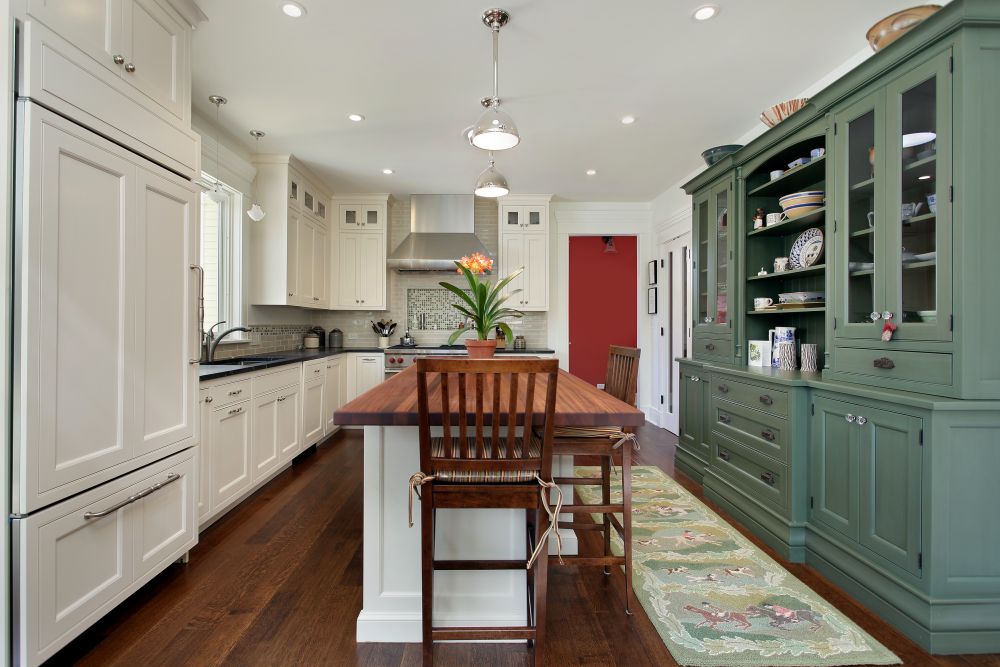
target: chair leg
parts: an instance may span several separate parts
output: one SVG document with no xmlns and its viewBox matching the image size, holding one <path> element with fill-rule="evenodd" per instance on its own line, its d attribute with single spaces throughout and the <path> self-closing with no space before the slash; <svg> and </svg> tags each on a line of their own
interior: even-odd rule
<svg viewBox="0 0 1000 667">
<path fill-rule="evenodd" d="M 545 663 L 545 643 L 544 639 L 546 626 L 547 578 L 549 557 L 547 548 L 544 548 L 539 555 L 534 566 L 535 635 L 533 660 L 536 667 L 542 667 Z M 539 509 L 537 513 L 538 520 L 536 524 L 536 542 L 549 526 L 549 518 L 543 510 Z"/>
<path fill-rule="evenodd" d="M 421 505 L 421 534 L 422 618 L 422 651 L 424 667 L 431 667 L 433 663 L 433 638 L 432 634 L 433 624 L 434 540 L 433 484 L 428 484 L 423 486 Z"/>
<path fill-rule="evenodd" d="M 609 456 L 604 456 L 601 460 L 602 498 L 602 504 L 606 505 L 610 503 L 610 470 L 613 459 Z M 603 516 L 604 557 L 611 556 L 611 532 L 612 528 L 609 515 L 606 512 Z M 605 575 L 610 575 L 611 571 L 609 566 L 605 565 L 603 571 Z"/>
<path fill-rule="evenodd" d="M 623 510 L 622 522 L 624 535 L 623 540 L 623 551 L 625 562 L 625 611 L 626 615 L 632 615 L 631 607 L 634 600 L 634 595 L 632 573 L 632 503 L 631 470 L 632 447 L 631 442 L 625 442 L 621 448 L 622 452 L 622 476 Z"/>
<path fill-rule="evenodd" d="M 530 533 L 537 541 L 535 510 L 525 509 L 526 527 L 526 552 L 525 556 L 526 560 L 530 558 L 533 548 L 531 542 L 527 537 Z M 526 574 L 527 594 L 527 609 L 529 616 L 529 625 L 535 612 L 534 587 L 534 581 L 535 567 L 528 569 Z M 534 641 L 529 639 L 527 643 L 529 648 L 533 647 Z"/>
</svg>

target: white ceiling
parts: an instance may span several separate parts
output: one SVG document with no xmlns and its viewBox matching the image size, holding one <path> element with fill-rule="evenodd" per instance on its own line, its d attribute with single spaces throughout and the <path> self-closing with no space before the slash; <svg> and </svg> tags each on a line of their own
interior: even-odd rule
<svg viewBox="0 0 1000 667">
<path fill-rule="evenodd" d="M 711 0 L 722 8 L 716 18 L 700 24 L 689 17 L 702 0 L 563 0 L 503 0 L 513 18 L 500 37 L 500 95 L 521 132 L 522 144 L 497 156 L 497 166 L 509 179 L 513 193 L 552 193 L 561 199 L 593 201 L 648 201 L 697 167 L 704 148 L 729 142 L 752 128 L 761 109 L 798 93 L 865 47 L 865 30 L 879 18 L 915 0 Z M 309 12 L 304 19 L 290 20 L 280 12 L 278 0 L 199 0 L 209 19 L 194 36 L 194 107 L 214 118 L 208 94 L 228 96 L 221 123 L 252 148 L 251 127 L 267 131 L 261 152 L 292 153 L 309 165 L 337 192 L 469 193 L 489 157 L 461 140 L 460 133 L 482 112 L 478 100 L 491 92 L 491 35 L 479 18 L 491 1 L 435 0 L 427 2 L 302 0 Z M 351 123 L 345 116 L 354 112 L 366 115 L 365 123 Z M 618 119 L 633 113 L 638 122 L 626 127 Z"/>
</svg>

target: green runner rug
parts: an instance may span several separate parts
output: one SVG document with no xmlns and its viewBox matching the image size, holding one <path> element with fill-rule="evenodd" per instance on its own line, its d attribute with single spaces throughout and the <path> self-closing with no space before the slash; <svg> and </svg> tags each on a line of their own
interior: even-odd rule
<svg viewBox="0 0 1000 667">
<path fill-rule="evenodd" d="M 823 666 L 901 663 L 898 658 L 797 579 L 657 467 L 633 467 L 633 584 L 637 596 L 673 657 L 684 666 Z M 576 487 L 585 503 L 600 502 L 600 490 L 596 487 Z M 580 476 L 598 476 L 594 468 L 577 468 Z M 621 498 L 620 482 L 612 495 Z M 621 541 L 614 545 L 621 554 Z"/>
</svg>

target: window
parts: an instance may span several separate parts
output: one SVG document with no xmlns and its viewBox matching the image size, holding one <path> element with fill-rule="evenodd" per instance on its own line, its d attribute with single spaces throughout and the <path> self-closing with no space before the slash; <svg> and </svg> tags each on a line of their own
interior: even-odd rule
<svg viewBox="0 0 1000 667">
<path fill-rule="evenodd" d="M 225 321 L 216 331 L 223 330 L 243 324 L 242 265 L 242 236 L 243 196 L 239 191 L 216 180 L 208 174 L 203 174 L 204 182 L 218 184 L 212 189 L 201 193 L 201 238 L 200 249 L 201 265 L 204 270 L 204 320 L 206 329 L 217 322 Z M 230 335 L 226 340 L 246 340 L 245 335 Z"/>
</svg>

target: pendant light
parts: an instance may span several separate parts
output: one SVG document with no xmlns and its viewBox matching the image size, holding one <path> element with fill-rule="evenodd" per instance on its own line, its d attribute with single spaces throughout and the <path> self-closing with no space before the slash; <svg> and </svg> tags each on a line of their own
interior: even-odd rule
<svg viewBox="0 0 1000 667">
<path fill-rule="evenodd" d="M 211 104 L 216 105 L 216 135 L 215 140 L 216 146 L 216 161 L 213 187 L 213 191 L 217 193 L 219 190 L 219 178 L 218 174 L 220 170 L 220 129 L 221 125 L 220 120 L 220 114 L 221 106 L 228 103 L 227 98 L 219 95 L 212 95 L 208 98 Z"/>
<path fill-rule="evenodd" d="M 253 202 L 251 207 L 247 212 L 248 217 L 255 222 L 260 222 L 266 215 L 258 201 L 256 193 L 256 175 L 252 185 L 252 198 Z M 249 134 L 255 139 L 254 159 L 255 165 L 258 152 L 260 139 L 265 136 L 265 132 L 258 130 L 250 130 Z"/>
<path fill-rule="evenodd" d="M 481 197 L 495 198 L 505 196 L 510 192 L 507 180 L 501 173 L 496 170 L 492 152 L 490 152 L 490 166 L 480 174 L 477 181 L 474 194 Z"/>
<path fill-rule="evenodd" d="M 482 98 L 481 103 L 486 109 L 471 130 L 471 141 L 474 146 L 486 150 L 505 150 L 515 147 L 520 141 L 519 133 L 511 116 L 501 109 L 498 88 L 498 44 L 500 28 L 509 22 L 511 16 L 505 9 L 488 9 L 482 16 L 483 23 L 491 29 L 493 42 L 493 97 Z"/>
</svg>

